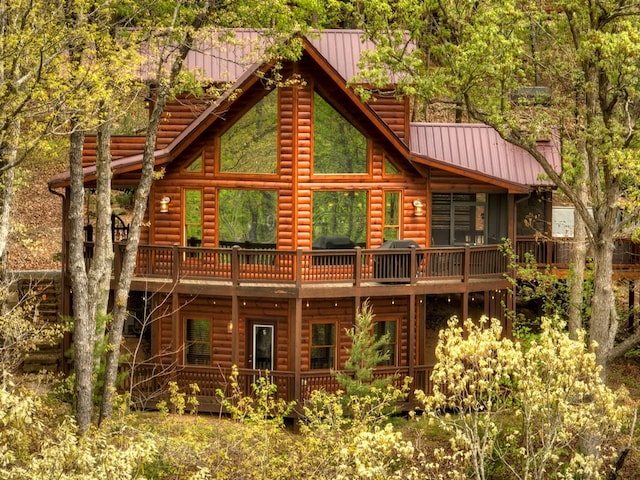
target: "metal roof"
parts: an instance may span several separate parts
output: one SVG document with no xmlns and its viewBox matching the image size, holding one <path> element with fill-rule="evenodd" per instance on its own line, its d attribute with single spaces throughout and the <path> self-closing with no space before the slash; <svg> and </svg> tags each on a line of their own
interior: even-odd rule
<svg viewBox="0 0 640 480">
<path fill-rule="evenodd" d="M 205 81 L 235 81 L 243 74 L 249 65 L 272 60 L 264 54 L 270 43 L 279 40 L 264 37 L 262 31 L 247 29 L 238 29 L 231 31 L 227 30 L 210 32 L 198 39 L 196 46 L 185 59 L 185 66 L 191 71 L 198 71 Z M 312 32 L 304 37 L 328 62 L 342 77 L 346 81 L 355 77 L 359 72 L 358 65 L 363 52 L 367 50 L 375 50 L 375 43 L 365 39 L 361 30 L 324 30 Z"/>
<path fill-rule="evenodd" d="M 514 184 L 533 186 L 548 186 L 553 184 L 540 176 L 545 172 L 531 154 L 503 139 L 496 130 L 484 124 L 420 123 L 412 123 L 410 133 L 410 148 L 412 154 L 465 170 L 478 173 Z M 548 141 L 538 142 L 537 148 L 559 173 L 561 165 L 559 149 L 556 141 L 552 139 Z"/>
</svg>

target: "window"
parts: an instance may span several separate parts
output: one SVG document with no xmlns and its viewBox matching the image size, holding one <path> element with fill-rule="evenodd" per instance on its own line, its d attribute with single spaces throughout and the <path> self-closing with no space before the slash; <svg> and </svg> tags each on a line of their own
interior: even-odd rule
<svg viewBox="0 0 640 480">
<path fill-rule="evenodd" d="M 184 168 L 184 171 L 190 173 L 201 173 L 203 170 L 203 158 L 202 154 L 200 154 Z"/>
<path fill-rule="evenodd" d="M 384 241 L 391 240 L 396 240 L 400 238 L 400 192 L 393 192 L 389 191 L 384 193 L 384 214 L 383 239 Z"/>
<path fill-rule="evenodd" d="M 312 232 L 314 240 L 322 236 L 348 236 L 354 243 L 365 247 L 367 238 L 367 191 L 318 191 L 313 193 L 312 210 Z"/>
<path fill-rule="evenodd" d="M 390 176 L 396 175 L 400 174 L 400 170 L 390 161 L 388 157 L 384 156 L 384 174 Z"/>
<path fill-rule="evenodd" d="M 382 361 L 379 365 L 384 366 L 391 366 L 396 364 L 396 352 L 397 338 L 396 321 L 375 321 L 373 326 L 376 339 L 380 339 L 386 335 L 387 341 L 380 347 L 380 354 L 387 356 L 386 360 Z"/>
<path fill-rule="evenodd" d="M 209 320 L 197 319 L 187 319 L 185 337 L 186 341 L 185 352 L 185 360 L 186 364 L 195 365 L 209 365 L 211 360 L 211 324 Z"/>
<path fill-rule="evenodd" d="M 314 97 L 314 147 L 313 174 L 363 174 L 368 172 L 367 151 L 367 139 L 337 111 L 316 93 Z"/>
<path fill-rule="evenodd" d="M 310 369 L 328 369 L 335 368 L 335 334 L 336 326 L 332 323 L 319 323 L 312 324 L 311 347 L 310 358 Z"/>
<path fill-rule="evenodd" d="M 507 209 L 506 195 L 498 194 L 474 193 L 433 193 L 432 198 L 432 245 L 494 244 L 500 243 L 506 235 Z"/>
<path fill-rule="evenodd" d="M 202 244 L 203 235 L 202 204 L 202 191 L 199 189 L 187 189 L 185 192 L 185 235 L 187 246 L 194 247 L 200 247 Z"/>
<path fill-rule="evenodd" d="M 218 220 L 219 242 L 220 246 L 230 246 L 237 244 L 262 248 L 275 248 L 277 228 L 277 192 L 268 190 L 255 190 L 221 189 L 218 193 Z M 256 245 L 246 245 L 247 243 Z"/>
<path fill-rule="evenodd" d="M 278 93 L 274 90 L 265 96 L 220 137 L 220 171 L 225 173 L 248 174 L 277 174 L 277 123 Z"/>
</svg>

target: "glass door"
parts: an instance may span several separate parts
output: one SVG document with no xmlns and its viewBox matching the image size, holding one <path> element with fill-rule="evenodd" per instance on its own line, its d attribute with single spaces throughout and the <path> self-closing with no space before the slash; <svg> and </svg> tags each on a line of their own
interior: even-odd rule
<svg viewBox="0 0 640 480">
<path fill-rule="evenodd" d="M 253 324 L 253 330 L 252 367 L 253 369 L 262 370 L 274 370 L 274 325 L 257 324 Z"/>
</svg>

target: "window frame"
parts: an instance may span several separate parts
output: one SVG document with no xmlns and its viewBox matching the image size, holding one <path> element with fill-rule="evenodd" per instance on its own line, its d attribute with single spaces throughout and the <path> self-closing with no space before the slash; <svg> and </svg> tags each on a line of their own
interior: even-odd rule
<svg viewBox="0 0 640 480">
<path fill-rule="evenodd" d="M 338 330 L 336 321 L 315 321 L 310 324 L 309 361 L 309 370 L 319 371 L 335 369 L 337 360 L 337 350 Z M 320 325 L 329 325 L 332 327 L 333 339 L 333 344 L 324 344 L 314 345 L 314 335 L 313 328 Z M 314 350 L 321 349 L 329 351 L 333 365 L 318 367 L 314 367 L 314 356 L 313 354 Z M 322 358 L 328 358 L 326 355 Z"/>
<path fill-rule="evenodd" d="M 390 342 L 384 344 L 382 348 L 392 346 L 390 358 L 385 362 L 381 362 L 378 366 L 384 367 L 385 366 L 398 366 L 398 328 L 400 324 L 400 321 L 396 319 L 381 319 L 375 318 L 373 322 L 373 327 L 375 339 L 377 341 L 388 332 L 384 328 L 384 333 L 380 334 L 378 330 L 378 325 L 390 323 L 393 323 L 393 336 Z"/>
<path fill-rule="evenodd" d="M 313 178 L 320 178 L 334 179 L 341 176 L 351 179 L 361 177 L 367 177 L 371 175 L 372 167 L 372 141 L 356 123 L 342 110 L 338 108 L 328 99 L 328 95 L 318 89 L 314 89 L 313 93 L 312 122 L 312 138 L 311 155 L 312 159 L 311 164 L 311 174 Z M 316 123 L 316 95 L 319 97 L 341 117 L 364 139 L 365 145 L 364 164 L 365 168 L 363 172 L 331 172 L 329 173 L 316 171 Z"/>
<path fill-rule="evenodd" d="M 214 142 L 216 154 L 215 171 L 219 176 L 230 177 L 235 176 L 248 177 L 252 176 L 257 177 L 277 177 L 280 172 L 280 93 L 278 88 L 269 90 L 259 98 L 258 98 L 236 115 L 230 123 L 216 137 Z M 224 138 L 250 111 L 256 107 L 258 103 L 265 99 L 272 94 L 275 96 L 276 110 L 274 142 L 275 142 L 275 163 L 273 172 L 242 172 L 223 170 L 223 148 Z"/>
<path fill-rule="evenodd" d="M 183 321 L 184 346 L 183 365 L 200 366 L 211 366 L 213 359 L 213 320 L 210 318 L 206 318 L 195 316 L 184 316 Z M 189 330 L 188 325 L 190 321 L 195 322 L 206 322 L 208 325 L 208 340 L 190 340 L 188 334 Z M 189 362 L 189 347 L 196 344 L 201 345 L 208 345 L 208 361 L 205 363 L 193 363 Z"/>
<path fill-rule="evenodd" d="M 402 233 L 403 205 L 403 196 L 401 190 L 385 190 L 383 193 L 383 212 L 382 231 L 383 241 L 390 240 L 397 240 L 402 238 L 401 231 Z M 397 203 L 397 224 L 392 224 L 387 221 L 388 214 L 387 205 L 387 194 L 398 194 Z M 394 228 L 396 232 L 396 238 L 391 239 L 386 237 L 386 231 Z"/>
<path fill-rule="evenodd" d="M 197 188 L 185 187 L 183 190 L 183 203 L 184 207 L 183 212 L 183 245 L 190 246 L 202 246 L 204 242 L 204 193 L 203 188 Z M 196 191 L 200 193 L 200 219 L 199 223 L 193 223 L 188 221 L 189 214 L 188 211 L 189 206 L 188 197 L 188 192 L 196 192 Z M 199 239 L 200 243 L 199 245 L 188 245 L 190 237 L 189 234 L 189 227 L 200 227 L 201 234 Z"/>
</svg>

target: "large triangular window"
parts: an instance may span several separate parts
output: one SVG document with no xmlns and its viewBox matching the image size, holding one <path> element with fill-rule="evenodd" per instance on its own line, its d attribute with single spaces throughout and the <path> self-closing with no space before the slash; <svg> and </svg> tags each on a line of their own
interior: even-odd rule
<svg viewBox="0 0 640 480">
<path fill-rule="evenodd" d="M 274 90 L 260 100 L 220 137 L 220 171 L 226 173 L 259 174 L 277 174 L 277 123 L 278 93 Z"/>
<path fill-rule="evenodd" d="M 367 138 L 324 99 L 319 94 L 314 93 L 314 156 L 313 171 L 316 175 L 339 174 L 363 174 L 368 172 L 367 151 Z"/>
</svg>

